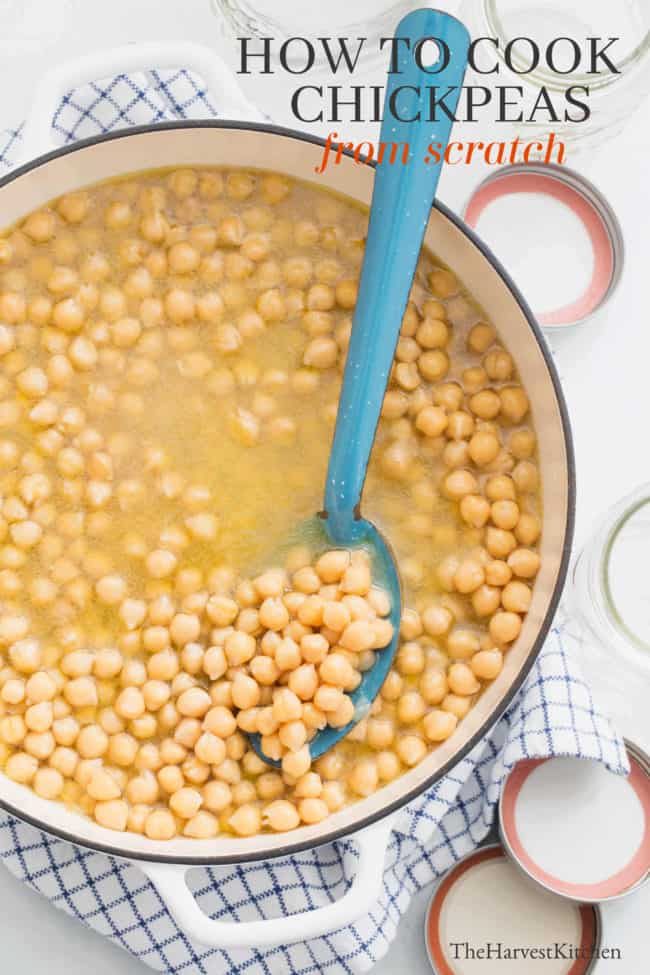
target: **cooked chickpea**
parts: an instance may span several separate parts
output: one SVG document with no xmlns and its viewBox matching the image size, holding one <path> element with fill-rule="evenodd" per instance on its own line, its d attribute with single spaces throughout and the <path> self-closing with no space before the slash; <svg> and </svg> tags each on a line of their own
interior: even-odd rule
<svg viewBox="0 0 650 975">
<path fill-rule="evenodd" d="M 24 222 L 22 226 L 23 231 L 36 243 L 44 243 L 50 240 L 54 235 L 56 228 L 56 219 L 53 213 L 48 210 L 43 210 L 32 213 Z"/>
<path fill-rule="evenodd" d="M 261 812 L 254 804 L 243 804 L 229 817 L 228 822 L 235 833 L 240 836 L 249 836 L 253 835 L 259 831 L 261 826 Z"/>
<path fill-rule="evenodd" d="M 298 805 L 298 811 L 301 821 L 307 824 L 314 824 L 322 821 L 329 813 L 328 807 L 324 800 L 317 798 L 305 798 L 300 801 Z"/>
<path fill-rule="evenodd" d="M 480 495 L 468 494 L 461 499 L 459 510 L 463 521 L 474 528 L 483 528 L 491 516 L 491 509 L 489 501 Z"/>
<path fill-rule="evenodd" d="M 343 694 L 339 701 L 338 705 L 335 709 L 328 712 L 323 712 L 326 717 L 326 723 L 335 728 L 343 728 L 355 719 L 355 707 L 353 701 L 347 694 Z"/>
<path fill-rule="evenodd" d="M 477 678 L 484 680 L 492 680 L 496 678 L 501 671 L 503 664 L 503 657 L 500 651 L 496 649 L 490 649 L 477 652 L 471 659 L 470 665 Z"/>
<path fill-rule="evenodd" d="M 38 760 L 34 757 L 23 752 L 16 752 L 7 759 L 4 770 L 7 777 L 21 784 L 29 784 L 34 778 L 38 769 Z"/>
<path fill-rule="evenodd" d="M 474 476 L 469 470 L 454 470 L 445 477 L 443 484 L 444 489 L 448 497 L 454 500 L 460 500 L 467 495 L 476 494 L 478 485 Z"/>
<path fill-rule="evenodd" d="M 17 745 L 21 743 L 25 737 L 27 730 L 24 720 L 19 714 L 9 715 L 0 720 L 0 737 L 5 744 L 13 745 Z"/>
<path fill-rule="evenodd" d="M 421 720 L 426 710 L 426 703 L 418 691 L 408 691 L 399 698 L 397 705 L 397 714 L 398 718 L 402 724 L 407 725 L 414 724 Z"/>
<path fill-rule="evenodd" d="M 250 634 L 240 631 L 236 631 L 227 635 L 224 644 L 224 648 L 227 660 L 231 666 L 238 666 L 247 662 L 254 656 L 256 647 L 255 640 Z M 198 630 L 195 635 L 198 636 Z"/>
<path fill-rule="evenodd" d="M 469 407 L 476 416 L 483 420 L 492 420 L 497 417 L 501 409 L 501 401 L 498 394 L 492 390 L 488 389 L 484 389 L 473 395 L 469 401 Z"/>
<path fill-rule="evenodd" d="M 505 610 L 516 613 L 525 614 L 530 608 L 532 597 L 532 592 L 529 586 L 518 580 L 513 580 L 504 587 L 501 594 L 501 601 Z"/>
<path fill-rule="evenodd" d="M 541 522 L 537 515 L 527 512 L 523 512 L 520 516 L 514 531 L 515 536 L 521 545 L 530 547 L 538 541 L 541 533 Z"/>
<path fill-rule="evenodd" d="M 170 812 L 164 809 L 156 809 L 149 814 L 146 819 L 144 825 L 144 831 L 146 836 L 153 840 L 167 840 L 176 835 L 176 824 L 174 818 Z"/>
<path fill-rule="evenodd" d="M 340 580 L 340 589 L 344 593 L 366 596 L 370 589 L 371 583 L 370 567 L 364 562 L 356 564 L 350 564 L 344 571 Z"/>
<path fill-rule="evenodd" d="M 472 606 L 477 616 L 482 617 L 490 616 L 498 608 L 501 598 L 501 593 L 498 588 L 484 584 L 475 591 L 472 595 Z"/>
<path fill-rule="evenodd" d="M 440 606 L 430 606 L 422 613 L 422 621 L 425 631 L 432 636 L 440 636 L 445 634 L 450 628 L 453 622 L 453 617 L 450 611 L 444 607 Z"/>
<path fill-rule="evenodd" d="M 536 575 L 539 570 L 541 561 L 538 553 L 533 550 L 526 548 L 517 548 L 508 555 L 507 564 L 512 573 L 520 578 L 531 579 Z"/>
<path fill-rule="evenodd" d="M 315 692 L 318 686 L 318 675 L 314 664 L 303 664 L 289 673 L 288 683 L 288 687 L 290 691 L 303 701 L 307 701 L 313 698 Z M 337 655 L 330 655 L 325 662 L 329 661 Z M 320 672 L 324 680 L 328 679 L 323 675 L 322 668 Z M 331 673 L 331 667 L 326 673 Z"/>
<path fill-rule="evenodd" d="M 145 702 L 141 691 L 135 687 L 127 687 L 121 691 L 116 700 L 114 706 L 117 714 L 126 719 L 129 720 L 139 717 L 145 712 Z M 83 681 L 83 678 L 78 679 Z"/>
<path fill-rule="evenodd" d="M 210 710 L 212 702 L 209 693 L 202 688 L 198 687 L 191 687 L 181 693 L 177 700 L 176 705 L 179 712 L 183 716 L 195 718 L 202 717 Z"/>
<path fill-rule="evenodd" d="M 468 452 L 471 459 L 478 467 L 482 467 L 486 466 L 494 461 L 500 450 L 500 443 L 498 438 L 494 433 L 487 431 L 479 430 L 471 437 L 468 447 Z"/>
<path fill-rule="evenodd" d="M 441 706 L 442 710 L 455 716 L 458 721 L 462 720 L 469 712 L 471 705 L 471 700 L 469 696 L 460 696 L 449 693 L 443 701 Z"/>
<path fill-rule="evenodd" d="M 203 727 L 218 737 L 225 739 L 234 733 L 236 729 L 236 720 L 231 710 L 223 705 L 218 705 L 211 707 L 204 717 Z"/>
<path fill-rule="evenodd" d="M 42 671 L 32 674 L 24 685 L 24 689 L 27 699 L 34 703 L 48 702 L 53 700 L 57 693 L 58 688 L 57 683 L 53 677 L 47 672 Z"/>
<path fill-rule="evenodd" d="M 396 750 L 399 758 L 406 766 L 413 766 L 417 764 L 425 757 L 427 749 L 425 742 L 418 736 L 411 734 L 399 736 L 396 741 Z"/>
<path fill-rule="evenodd" d="M 295 752 L 300 750 L 304 746 L 308 736 L 307 728 L 303 721 L 299 720 L 293 720 L 282 723 L 279 728 L 278 733 L 278 737 L 282 745 L 291 752 Z"/>
<path fill-rule="evenodd" d="M 89 795 L 94 799 L 100 801 L 106 801 L 117 799 L 121 796 L 122 792 L 116 778 L 107 770 L 99 766 L 91 771 L 85 787 Z"/>
<path fill-rule="evenodd" d="M 422 675 L 418 684 L 418 688 L 421 695 L 427 704 L 440 704 L 448 692 L 448 682 L 444 670 L 433 668 L 428 668 Z"/>
<path fill-rule="evenodd" d="M 398 671 L 405 676 L 415 675 L 419 674 L 423 671 L 425 664 L 425 655 L 422 646 L 416 642 L 407 642 L 402 644 L 395 658 L 395 665 Z"/>
<path fill-rule="evenodd" d="M 177 565 L 178 561 L 176 555 L 172 552 L 161 549 L 156 549 L 149 554 L 144 562 L 148 573 L 154 578 L 159 579 L 167 577 L 173 573 Z"/>
<path fill-rule="evenodd" d="M 507 530 L 495 527 L 489 526 L 486 530 L 486 539 L 485 544 L 488 551 L 495 559 L 502 560 L 507 558 L 517 546 L 517 542 L 513 533 Z"/>
<path fill-rule="evenodd" d="M 200 792 L 193 788 L 185 787 L 180 789 L 171 795 L 169 801 L 169 806 L 172 812 L 181 819 L 191 819 L 198 811 L 202 804 L 203 798 Z"/>
<path fill-rule="evenodd" d="M 290 637 L 286 637 L 279 642 L 275 651 L 275 665 L 282 671 L 294 670 L 301 664 L 302 660 L 301 650 L 297 643 Z"/>
<path fill-rule="evenodd" d="M 340 639 L 340 646 L 355 653 L 361 653 L 372 648 L 375 642 L 375 633 L 369 621 L 362 619 L 351 621 L 342 633 Z"/>
<path fill-rule="evenodd" d="M 393 719 L 387 716 L 380 716 L 374 717 L 370 717 L 367 722 L 366 737 L 367 743 L 371 748 L 379 750 L 389 748 L 394 740 L 395 736 L 395 725 Z"/>
<path fill-rule="evenodd" d="M 521 460 L 515 466 L 512 472 L 512 479 L 518 491 L 522 493 L 531 493 L 537 489 L 539 481 L 539 473 L 536 465 L 531 460 Z"/>
<path fill-rule="evenodd" d="M 489 631 L 490 635 L 497 644 L 502 643 L 511 643 L 517 638 L 520 632 L 522 623 L 521 618 L 517 613 L 505 610 L 494 614 L 489 623 Z"/>
<path fill-rule="evenodd" d="M 172 618 L 169 628 L 170 635 L 173 643 L 180 647 L 196 640 L 200 633 L 200 620 L 195 614 L 178 613 Z"/>
<path fill-rule="evenodd" d="M 262 626 L 269 630 L 280 631 L 288 624 L 290 619 L 289 612 L 279 596 L 269 596 L 262 603 L 259 610 L 259 621 Z"/>
<path fill-rule="evenodd" d="M 59 797 L 63 791 L 65 782 L 62 774 L 54 768 L 40 768 L 36 773 L 32 782 L 32 786 L 37 795 L 47 799 L 55 799 Z"/>
<path fill-rule="evenodd" d="M 450 666 L 447 677 L 448 679 L 449 687 L 452 693 L 462 696 L 476 694 L 481 687 L 475 676 L 471 667 L 464 663 L 455 663 Z"/>
<path fill-rule="evenodd" d="M 530 459 L 534 454 L 536 447 L 536 437 L 533 430 L 523 428 L 512 432 L 509 438 L 508 445 L 511 454 L 518 460 Z"/>
<path fill-rule="evenodd" d="M 232 794 L 230 786 L 225 781 L 215 780 L 211 780 L 206 783 L 202 789 L 203 804 L 206 809 L 214 813 L 219 813 L 226 809 L 231 805 L 232 799 Z"/>
<path fill-rule="evenodd" d="M 473 593 L 482 586 L 485 580 L 485 576 L 483 568 L 480 563 L 472 559 L 467 559 L 459 564 L 454 575 L 454 584 L 459 593 L 468 594 Z"/>
<path fill-rule="evenodd" d="M 119 732 L 110 737 L 107 753 L 108 757 L 112 764 L 122 767 L 127 768 L 133 765 L 137 754 L 138 746 L 136 739 L 125 732 Z"/>
<path fill-rule="evenodd" d="M 467 341 L 468 348 L 473 352 L 479 354 L 484 354 L 496 340 L 496 330 L 490 325 L 484 322 L 480 322 L 473 326 L 469 333 Z"/>
<path fill-rule="evenodd" d="M 448 415 L 440 406 L 427 405 L 418 412 L 415 422 L 416 429 L 427 437 L 434 438 L 441 436 L 446 430 L 448 426 Z"/>
<path fill-rule="evenodd" d="M 513 423 L 521 423 L 528 412 L 529 408 L 529 403 L 527 395 L 521 387 L 515 386 L 508 386 L 500 388 L 499 392 L 501 415 Z"/>
<path fill-rule="evenodd" d="M 296 828 L 300 822 L 300 816 L 295 806 L 287 800 L 281 800 L 277 799 L 265 807 L 263 815 L 267 823 L 274 831 L 283 832 Z"/>
<path fill-rule="evenodd" d="M 299 750 L 292 752 L 287 752 L 282 758 L 282 769 L 285 774 L 297 779 L 309 770 L 311 763 L 311 758 L 308 745 L 304 744 Z"/>
<path fill-rule="evenodd" d="M 66 699 L 70 705 L 76 708 L 83 708 L 89 706 L 96 706 L 98 702 L 98 694 L 95 681 L 90 677 L 86 676 L 82 676 L 67 682 L 64 688 L 64 694 Z"/>
<path fill-rule="evenodd" d="M 238 614 L 239 610 L 238 606 L 235 600 L 225 596 L 215 594 L 209 597 L 205 607 L 205 611 L 210 621 L 217 626 L 227 626 L 234 622 Z"/>
<path fill-rule="evenodd" d="M 518 506 L 513 500 L 499 500 L 494 502 L 491 507 L 491 519 L 496 527 L 502 529 L 509 531 L 515 528 L 520 518 L 520 511 Z"/>
<path fill-rule="evenodd" d="M 208 839 L 216 836 L 219 831 L 219 822 L 212 814 L 203 810 L 201 810 L 187 821 L 183 829 L 183 835 L 197 839 Z"/>
<path fill-rule="evenodd" d="M 456 728 L 458 723 L 458 718 L 452 712 L 441 710 L 432 710 L 426 716 L 423 723 L 424 732 L 428 740 L 434 742 L 441 742 L 447 739 L 452 735 Z"/>
<path fill-rule="evenodd" d="M 447 637 L 447 649 L 450 657 L 457 659 L 465 659 L 470 657 L 479 649 L 480 643 L 477 633 L 471 630 L 458 627 L 452 630 Z"/>
<path fill-rule="evenodd" d="M 57 207 L 58 213 L 69 223 L 76 224 L 82 222 L 88 212 L 89 202 L 86 194 L 77 192 L 78 193 L 69 193 L 59 199 Z"/>
<path fill-rule="evenodd" d="M 9 678 L 2 686 L 0 693 L 0 699 L 6 703 L 13 705 L 19 704 L 25 699 L 26 691 L 25 682 L 22 680 Z"/>
<path fill-rule="evenodd" d="M 234 678 L 231 691 L 233 704 L 240 709 L 248 709 L 256 706 L 260 699 L 260 688 L 256 681 L 251 677 L 245 674 L 237 674 Z"/>
</svg>

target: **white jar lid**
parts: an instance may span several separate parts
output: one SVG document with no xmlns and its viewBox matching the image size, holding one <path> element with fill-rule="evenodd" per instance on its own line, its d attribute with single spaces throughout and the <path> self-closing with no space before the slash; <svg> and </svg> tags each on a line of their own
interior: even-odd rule
<svg viewBox="0 0 650 975">
<path fill-rule="evenodd" d="M 446 874 L 433 895 L 425 920 L 425 936 L 428 956 L 435 975 L 529 975 L 586 975 L 593 970 L 600 942 L 600 913 L 595 905 L 579 905 L 550 894 L 528 880 L 508 857 L 500 845 L 478 848 L 461 861 Z M 565 947 L 556 953 L 555 944 Z"/>
<path fill-rule="evenodd" d="M 612 294 L 621 275 L 624 258 L 623 238 L 619 223 L 609 203 L 595 186 L 578 173 L 559 165 L 532 163 L 505 166 L 497 170 L 478 186 L 465 206 L 464 219 L 492 249 L 531 306 L 540 325 L 549 333 L 556 333 L 591 318 Z"/>
<path fill-rule="evenodd" d="M 612 774 L 599 762 L 570 757 L 520 761 L 507 779 L 500 800 L 500 829 L 505 848 L 526 874 L 549 891 L 577 901 L 595 903 L 623 896 L 650 879 L 650 761 L 642 750 L 627 742 L 631 771 L 628 777 Z"/>
</svg>

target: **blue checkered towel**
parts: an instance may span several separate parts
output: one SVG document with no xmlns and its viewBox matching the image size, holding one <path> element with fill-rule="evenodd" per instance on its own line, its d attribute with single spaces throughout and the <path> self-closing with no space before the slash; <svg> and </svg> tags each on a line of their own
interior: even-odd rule
<svg viewBox="0 0 650 975">
<path fill-rule="evenodd" d="M 197 75 L 182 69 L 155 70 L 121 75 L 96 82 L 70 92 L 64 96 L 53 120 L 53 135 L 55 140 L 63 144 L 126 127 L 172 120 L 216 117 L 220 114 L 215 107 L 212 95 L 208 93 Z M 0 170 L 13 168 L 20 160 L 22 123 L 18 121 L 15 125 L 0 131 Z"/>
<path fill-rule="evenodd" d="M 565 622 L 557 622 L 521 693 L 492 731 L 450 774 L 399 814 L 386 857 L 383 894 L 370 913 L 355 924 L 310 942 L 261 951 L 222 951 L 191 943 L 172 918 L 151 883 L 136 866 L 52 838 L 0 811 L 0 858 L 7 868 L 61 909 L 85 922 L 156 970 L 187 975 L 337 975 L 367 971 L 386 952 L 414 893 L 426 886 L 485 838 L 492 822 L 502 783 L 509 770 L 521 759 L 561 754 L 600 760 L 615 774 L 629 771 L 623 745 L 604 716 L 595 711 L 589 689 L 581 677 L 570 649 L 575 640 Z M 352 842 L 343 840 L 315 850 L 263 863 L 198 869 L 190 875 L 201 908 L 213 918 L 232 921 L 268 918 L 323 905 L 343 895 L 354 872 L 357 850 Z M 130 125 L 176 118 L 216 116 L 218 112 L 195 76 L 181 70 L 122 76 L 87 86 L 65 97 L 54 119 L 54 129 L 63 142 Z M 0 143 L 0 167 L 9 168 L 18 160 L 21 126 L 15 126 Z"/>
<path fill-rule="evenodd" d="M 367 971 L 387 950 L 414 893 L 431 882 L 482 841 L 490 829 L 502 784 L 509 770 L 521 759 L 564 754 L 596 759 L 618 774 L 628 771 L 624 747 L 604 717 L 594 710 L 591 694 L 571 659 L 571 640 L 564 625 L 555 627 L 516 701 L 494 729 L 447 777 L 405 808 L 398 817 L 386 857 L 383 894 L 368 915 L 353 925 L 309 942 L 261 951 L 222 951 L 191 943 L 174 921 L 152 885 L 137 867 L 54 839 L 0 811 L 0 859 L 14 874 L 50 899 L 55 906 L 80 919 L 158 971 L 191 975 L 337 975 Z M 198 869 L 190 874 L 201 909 L 217 920 L 249 920 L 272 917 L 322 905 L 342 896 L 354 871 L 356 852 L 353 842 L 341 841 L 303 853 L 256 864 Z"/>
</svg>

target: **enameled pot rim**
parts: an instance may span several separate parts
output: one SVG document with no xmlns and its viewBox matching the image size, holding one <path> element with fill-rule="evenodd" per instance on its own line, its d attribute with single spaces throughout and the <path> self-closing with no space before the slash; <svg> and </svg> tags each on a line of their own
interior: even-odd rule
<svg viewBox="0 0 650 975">
<path fill-rule="evenodd" d="M 541 649 L 557 609 L 568 570 L 575 519 L 575 459 L 568 411 L 552 356 L 530 307 L 505 269 L 484 243 L 463 221 L 441 202 L 436 200 L 433 207 L 466 237 L 491 265 L 519 306 L 537 343 L 552 385 L 559 413 L 563 433 L 567 468 L 567 510 L 563 546 L 556 579 L 549 599 L 548 606 L 524 663 L 508 690 L 477 731 L 449 760 L 418 786 L 402 794 L 383 807 L 348 826 L 323 831 L 315 843 L 313 839 L 291 842 L 287 833 L 287 844 L 271 853 L 262 849 L 246 856 L 246 862 L 266 860 L 292 854 L 350 836 L 397 811 L 442 779 L 480 742 L 508 708 L 521 688 Z M 58 148 L 16 168 L 0 179 L 0 189 L 26 173 L 45 165 L 53 160 L 96 144 L 164 130 L 189 130 L 203 128 L 222 130 L 242 130 L 281 136 L 314 145 L 326 146 L 325 140 L 315 135 L 275 125 L 221 119 L 176 121 L 129 127 L 89 138 Z M 0 796 L 0 807 L 19 819 L 40 830 L 73 844 L 123 859 L 193 866 L 205 866 L 243 862 L 241 851 L 213 856 L 198 856 L 127 851 L 120 847 L 118 832 L 114 844 L 95 843 L 28 815 Z M 345 155 L 352 157 L 350 150 L 344 150 Z"/>
</svg>

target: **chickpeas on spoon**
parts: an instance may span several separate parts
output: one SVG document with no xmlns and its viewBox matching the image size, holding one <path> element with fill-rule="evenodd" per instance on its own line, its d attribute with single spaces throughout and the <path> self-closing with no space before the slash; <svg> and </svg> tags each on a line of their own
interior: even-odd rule
<svg viewBox="0 0 650 975">
<path fill-rule="evenodd" d="M 441 164 L 431 164 L 430 147 L 433 143 L 442 158 L 451 133 L 452 119 L 443 112 L 439 121 L 427 122 L 427 87 L 432 83 L 454 92 L 447 102 L 451 112 L 455 111 L 467 62 L 469 36 L 465 27 L 456 19 L 440 11 L 421 9 L 404 16 L 394 34 L 404 42 L 397 45 L 397 62 L 388 76 L 380 141 L 398 148 L 393 164 L 388 152 L 376 170 L 364 259 L 326 480 L 323 511 L 300 526 L 296 535 L 314 550 L 325 547 L 348 551 L 361 563 L 360 549 L 367 553 L 372 578 L 388 595 L 387 619 L 392 626 L 392 637 L 350 696 L 355 709 L 351 720 L 342 727 L 327 726 L 316 732 L 309 744 L 310 757 L 315 760 L 345 736 L 369 711 L 386 678 L 398 646 L 401 611 L 400 576 L 389 545 L 375 526 L 360 514 L 362 492 L 402 322 L 441 171 Z M 439 38 L 438 53 L 443 65 L 433 75 L 423 39 Z M 279 761 L 264 753 L 260 734 L 249 734 L 254 748 L 262 759 L 278 766 Z M 403 144 L 408 145 L 408 162 L 402 160 Z"/>
</svg>

